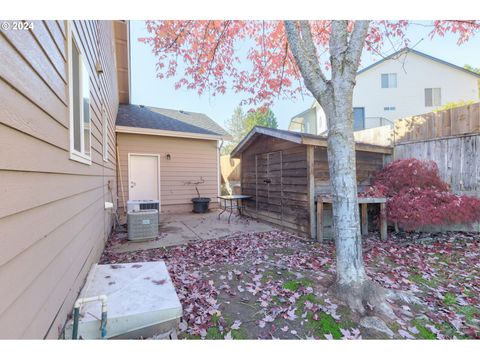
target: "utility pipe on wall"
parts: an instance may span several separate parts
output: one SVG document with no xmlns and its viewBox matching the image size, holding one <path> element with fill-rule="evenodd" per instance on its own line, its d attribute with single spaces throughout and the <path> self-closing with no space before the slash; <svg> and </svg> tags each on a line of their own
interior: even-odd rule
<svg viewBox="0 0 480 360">
<path fill-rule="evenodd" d="M 90 302 L 96 301 L 100 301 L 102 305 L 101 312 L 101 323 L 100 327 L 101 333 L 101 339 L 105 338 L 107 334 L 106 330 L 107 318 L 107 295 L 100 295 L 95 297 L 81 298 L 77 299 L 74 305 L 73 325 L 72 336 L 73 341 L 78 339 L 78 332 L 80 309 L 81 305 Z"/>
</svg>

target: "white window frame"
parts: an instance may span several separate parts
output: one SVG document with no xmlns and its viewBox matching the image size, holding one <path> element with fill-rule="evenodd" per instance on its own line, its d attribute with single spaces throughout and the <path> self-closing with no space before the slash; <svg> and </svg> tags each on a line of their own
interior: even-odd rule
<svg viewBox="0 0 480 360">
<path fill-rule="evenodd" d="M 68 73 L 69 104 L 70 144 L 70 159 L 85 164 L 90 165 L 92 164 L 91 157 L 91 129 L 92 125 L 91 112 L 90 115 L 90 130 L 88 134 L 90 138 L 88 143 L 90 147 L 88 156 L 85 151 L 85 131 L 84 122 L 83 103 L 79 105 L 80 115 L 80 141 L 81 151 L 76 150 L 74 147 L 74 122 L 73 103 L 76 99 L 73 99 L 73 77 L 72 50 L 72 46 L 76 46 L 78 50 L 80 58 L 79 64 L 80 70 L 80 74 L 79 78 L 83 79 L 83 66 L 87 66 L 86 60 L 78 45 L 79 44 L 79 40 L 73 31 L 71 21 L 67 21 L 67 51 Z M 82 94 L 82 86 L 82 82 L 79 94 Z"/>
<path fill-rule="evenodd" d="M 430 88 L 425 88 L 424 93 L 425 91 L 425 107 L 430 108 L 437 107 L 441 106 L 442 102 L 442 91 L 441 87 L 432 88 L 434 87 Z M 427 105 L 427 99 L 426 94 L 427 90 L 430 90 L 431 96 L 431 105 Z M 438 104 L 437 103 L 436 105 L 434 100 L 436 99 L 435 94 L 435 90 L 438 90 L 438 95 L 439 95 L 437 100 L 439 101 Z"/>
<path fill-rule="evenodd" d="M 398 84 L 398 80 L 397 73 L 382 73 L 381 76 L 381 88 L 384 89 L 393 88 L 397 88 Z M 383 87 L 383 76 L 386 75 L 387 75 L 387 86 L 385 87 Z M 395 86 L 392 86 L 391 82 L 392 84 L 391 77 L 392 79 L 394 75 L 395 79 Z"/>
<path fill-rule="evenodd" d="M 109 158 L 108 149 L 108 118 L 105 106 L 102 106 L 102 118 L 103 134 L 102 132 L 103 138 L 103 160 L 104 162 L 108 162 Z"/>
</svg>

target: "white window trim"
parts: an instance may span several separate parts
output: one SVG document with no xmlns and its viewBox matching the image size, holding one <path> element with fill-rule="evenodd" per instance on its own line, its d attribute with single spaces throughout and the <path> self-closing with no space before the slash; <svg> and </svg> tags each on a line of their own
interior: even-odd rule
<svg viewBox="0 0 480 360">
<path fill-rule="evenodd" d="M 426 104 L 425 107 L 428 108 L 433 108 L 437 107 L 442 106 L 442 88 L 440 87 L 432 87 L 430 88 L 426 88 L 424 89 L 424 93 L 425 95 L 425 90 L 431 90 L 431 105 L 427 106 Z M 439 92 L 439 104 L 435 104 L 435 90 L 438 90 Z M 426 95 L 425 97 L 425 103 L 426 101 Z"/>
<path fill-rule="evenodd" d="M 83 106 L 79 106 L 80 112 L 80 140 L 81 152 L 77 151 L 74 147 L 74 133 L 73 94 L 73 84 L 72 80 L 73 76 L 73 69 L 71 56 L 73 43 L 75 42 L 81 58 L 80 67 L 80 79 L 82 79 L 83 63 L 85 59 L 78 45 L 78 40 L 74 34 L 72 27 L 71 21 L 67 21 L 67 52 L 68 74 L 69 107 L 69 121 L 70 127 L 69 131 L 70 135 L 70 159 L 85 164 L 90 165 L 92 164 L 91 155 L 87 155 L 85 153 L 83 110 Z M 90 154 L 91 154 L 91 128 L 89 132 L 90 142 L 89 140 L 90 148 Z M 82 94 L 82 88 L 78 93 Z M 91 118 L 90 120 L 90 127 L 91 125 Z"/>
<path fill-rule="evenodd" d="M 103 160 L 104 162 L 108 162 L 109 158 L 108 149 L 108 118 L 105 106 L 102 105 L 102 123 L 103 131 L 102 129 L 103 141 Z"/>
<path fill-rule="evenodd" d="M 398 78 L 397 73 L 381 73 L 381 88 L 384 89 L 394 89 L 398 88 Z M 387 75 L 387 85 L 389 86 L 383 87 L 382 80 L 382 79 L 383 75 Z M 395 78 L 395 86 L 391 86 L 391 83 L 390 78 L 394 76 Z"/>
</svg>

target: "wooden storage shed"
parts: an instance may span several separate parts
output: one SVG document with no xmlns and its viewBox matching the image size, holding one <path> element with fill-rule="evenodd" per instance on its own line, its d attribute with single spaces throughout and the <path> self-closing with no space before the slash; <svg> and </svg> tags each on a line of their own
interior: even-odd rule
<svg viewBox="0 0 480 360">
<path fill-rule="evenodd" d="M 331 194 L 327 155 L 327 137 L 289 131 L 259 127 L 255 127 L 238 145 L 231 153 L 231 157 L 241 159 L 241 194 L 252 196 L 252 200 L 245 203 L 245 213 L 255 218 L 266 221 L 311 237 L 316 239 L 316 195 Z M 372 175 L 386 163 L 392 153 L 392 147 L 356 143 L 356 161 L 359 189 L 369 185 Z M 324 227 L 331 227 L 331 207 L 323 210 L 325 214 Z M 323 231 L 325 237 L 329 236 L 329 229 Z"/>
</svg>

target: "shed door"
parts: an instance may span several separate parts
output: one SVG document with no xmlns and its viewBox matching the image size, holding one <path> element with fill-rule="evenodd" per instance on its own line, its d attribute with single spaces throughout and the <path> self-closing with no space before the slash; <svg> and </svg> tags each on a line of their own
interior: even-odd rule
<svg viewBox="0 0 480 360">
<path fill-rule="evenodd" d="M 266 153 L 256 155 L 256 201 L 257 211 L 269 212 L 271 216 L 281 220 L 282 216 L 282 151 L 277 151 L 275 152 Z"/>
<path fill-rule="evenodd" d="M 129 154 L 129 200 L 159 200 L 159 171 L 158 164 L 159 162 L 158 155 L 145 155 Z"/>
</svg>

